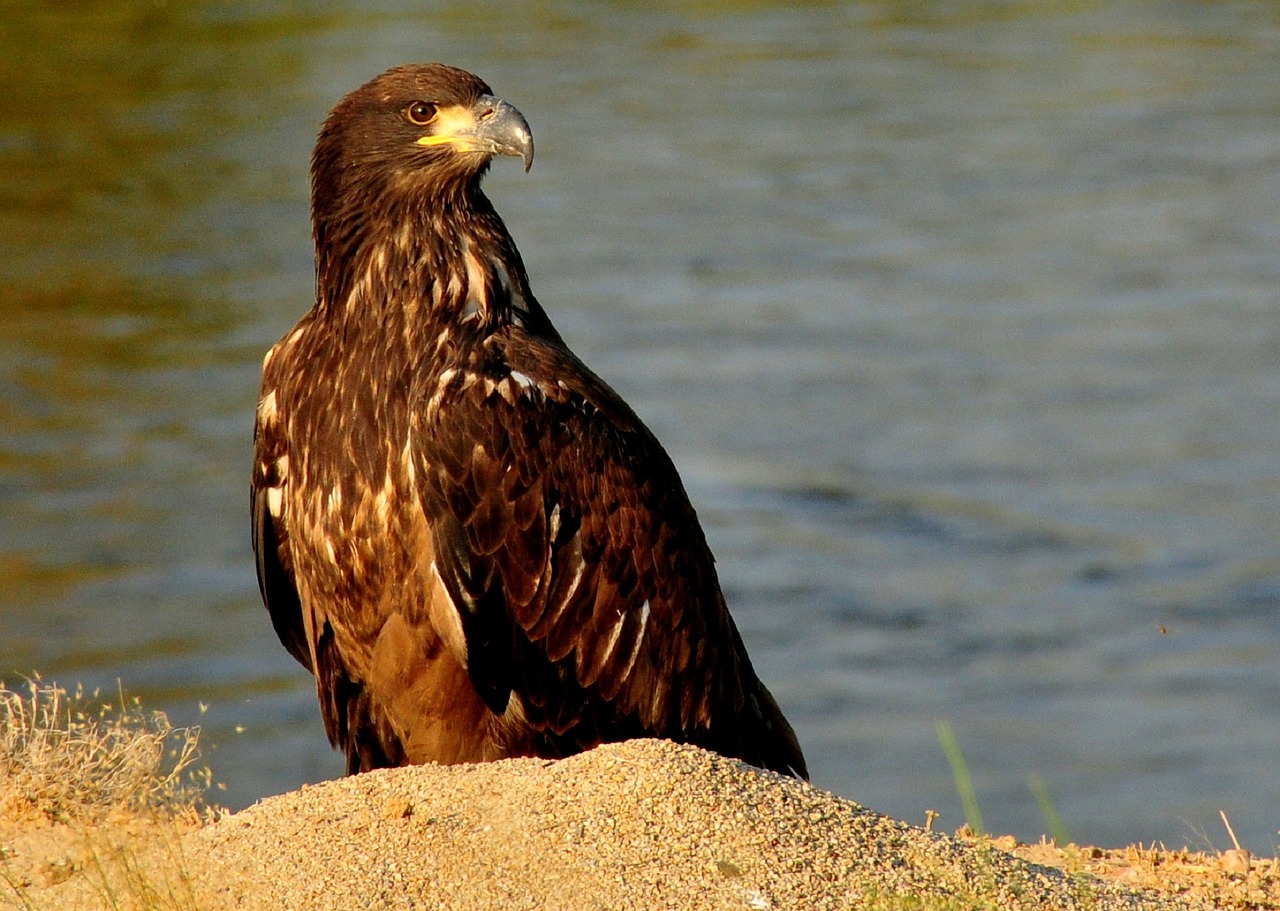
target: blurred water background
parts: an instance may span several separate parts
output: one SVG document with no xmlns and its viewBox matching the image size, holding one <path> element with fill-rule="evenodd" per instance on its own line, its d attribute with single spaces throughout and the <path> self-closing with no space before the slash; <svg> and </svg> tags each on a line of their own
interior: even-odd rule
<svg viewBox="0 0 1280 911">
<path fill-rule="evenodd" d="M 1229 847 L 1220 809 L 1248 848 L 1273 853 L 1280 820 L 1280 7 L 1266 2 L 811 2 L 554 3 L 5 1 L 0 36 L 0 672 L 128 691 L 182 723 L 203 724 L 206 756 L 232 807 L 341 772 L 324 739 L 309 678 L 277 644 L 256 592 L 246 515 L 251 423 L 261 355 L 308 307 L 312 293 L 306 167 L 317 124 L 338 96 L 394 63 L 440 59 L 477 71 L 530 119 L 539 151 L 532 174 L 500 160 L 486 185 L 522 249 L 539 296 L 573 346 L 636 406 L 680 466 L 717 555 L 726 592 L 757 666 L 797 726 L 817 784 L 914 823 L 936 808 L 947 830 L 964 820 L 935 723 L 953 724 L 989 828 L 1033 839 L 1048 829 L 1029 782 L 1044 780 L 1073 839 L 1109 846 L 1135 841 Z"/>
</svg>

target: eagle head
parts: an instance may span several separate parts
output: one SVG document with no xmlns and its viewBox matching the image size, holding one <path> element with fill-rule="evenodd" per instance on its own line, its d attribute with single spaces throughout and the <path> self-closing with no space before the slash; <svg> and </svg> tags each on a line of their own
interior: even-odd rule
<svg viewBox="0 0 1280 911">
<path fill-rule="evenodd" d="M 495 97 L 486 82 L 464 70 L 435 63 L 400 66 L 383 73 L 343 98 L 330 114 L 320 132 L 312 162 L 313 201 L 317 218 L 341 214 L 331 210 L 347 204 L 376 205 L 386 193 L 401 199 L 425 194 L 449 197 L 475 187 L 495 154 L 520 157 L 528 171 L 535 153 L 531 132 L 523 115 L 510 104 Z"/>
</svg>

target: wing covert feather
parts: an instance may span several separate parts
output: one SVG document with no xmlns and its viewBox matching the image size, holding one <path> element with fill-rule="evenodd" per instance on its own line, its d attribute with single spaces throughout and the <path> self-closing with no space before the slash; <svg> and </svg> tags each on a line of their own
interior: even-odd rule
<svg viewBox="0 0 1280 911">
<path fill-rule="evenodd" d="M 510 330 L 488 340 L 492 360 L 436 400 L 437 408 L 415 410 L 416 469 L 423 480 L 422 498 L 436 548 L 434 559 L 467 633 L 469 674 L 495 711 L 512 689 L 535 710 L 552 711 L 550 692 L 558 688 L 556 716 L 541 719 L 552 728 L 591 723 L 599 728 L 634 723 L 640 732 L 673 735 L 706 724 L 713 704 L 731 712 L 741 709 L 740 646 L 723 602 L 708 546 L 672 463 L 657 441 L 614 392 L 559 346 Z"/>
</svg>

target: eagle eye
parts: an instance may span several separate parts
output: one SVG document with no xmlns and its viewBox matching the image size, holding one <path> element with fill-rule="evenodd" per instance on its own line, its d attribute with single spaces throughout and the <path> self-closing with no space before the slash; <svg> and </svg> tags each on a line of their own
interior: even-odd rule
<svg viewBox="0 0 1280 911">
<path fill-rule="evenodd" d="M 430 124 L 437 116 L 437 105 L 422 101 L 416 101 L 409 105 L 404 112 L 405 117 L 412 123 L 418 126 L 424 126 Z"/>
</svg>

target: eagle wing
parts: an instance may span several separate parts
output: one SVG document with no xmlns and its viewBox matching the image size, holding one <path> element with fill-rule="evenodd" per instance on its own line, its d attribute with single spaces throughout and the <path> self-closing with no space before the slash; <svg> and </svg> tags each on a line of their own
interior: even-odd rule
<svg viewBox="0 0 1280 911">
<path fill-rule="evenodd" d="M 563 347 L 508 326 L 484 342 L 484 358 L 474 371 L 446 371 L 435 389 L 423 389 L 410 421 L 421 500 L 431 529 L 432 560 L 465 633 L 467 674 L 492 711 L 503 713 L 514 693 L 529 724 L 589 747 L 602 739 L 653 734 L 725 748 L 709 730 L 713 714 L 732 727 L 757 686 L 742 644 L 724 603 L 710 551 L 674 466 L 654 436 L 612 390 Z"/>
<path fill-rule="evenodd" d="M 252 542 L 256 560 L 257 579 L 262 597 L 278 637 L 289 653 L 309 670 L 314 670 L 299 596 L 295 581 L 289 544 L 289 531 L 282 506 L 285 487 L 288 482 L 288 454 L 286 438 L 276 411 L 274 390 L 266 390 L 259 402 L 254 432 L 255 457 L 250 489 Z"/>
</svg>

